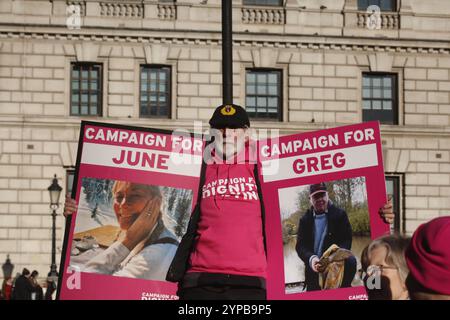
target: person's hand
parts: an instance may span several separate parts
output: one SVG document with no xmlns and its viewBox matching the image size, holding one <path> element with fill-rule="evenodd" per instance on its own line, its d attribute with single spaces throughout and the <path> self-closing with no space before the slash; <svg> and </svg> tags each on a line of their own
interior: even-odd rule
<svg viewBox="0 0 450 320">
<path fill-rule="evenodd" d="M 395 219 L 395 215 L 393 211 L 392 201 L 392 197 L 390 194 L 388 197 L 388 201 L 383 207 L 379 209 L 379 213 L 381 217 L 385 223 L 393 224 Z"/>
<path fill-rule="evenodd" d="M 66 218 L 76 212 L 78 208 L 77 209 L 77 204 L 75 200 L 71 198 L 69 193 L 67 193 L 66 196 L 64 205 L 64 209 L 63 214 Z"/>
<path fill-rule="evenodd" d="M 127 231 L 125 238 L 122 243 L 126 247 L 131 251 L 138 243 L 145 239 L 151 231 L 156 223 L 158 218 L 161 204 L 161 198 L 157 197 L 148 201 L 142 212 L 136 220 Z"/>
<path fill-rule="evenodd" d="M 319 263 L 320 259 L 318 257 L 314 257 L 313 259 L 312 257 L 311 263 L 311 267 L 313 271 L 317 273 L 318 272 L 318 268 L 320 265 L 320 261 Z"/>
</svg>

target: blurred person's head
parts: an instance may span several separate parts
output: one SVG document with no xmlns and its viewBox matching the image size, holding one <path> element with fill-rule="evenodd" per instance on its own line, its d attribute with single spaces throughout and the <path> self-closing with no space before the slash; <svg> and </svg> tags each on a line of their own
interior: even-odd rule
<svg viewBox="0 0 450 320">
<path fill-rule="evenodd" d="M 411 299 L 420 300 L 450 300 L 450 216 L 434 219 L 419 226 L 414 233 L 410 244 L 406 252 L 406 261 L 410 271 L 406 284 L 410 293 Z"/>
<path fill-rule="evenodd" d="M 366 272 L 365 284 L 368 294 L 370 300 L 404 300 L 410 298 L 405 283 L 409 271 L 405 259 L 405 252 L 411 239 L 395 235 L 387 235 L 379 238 L 371 242 L 365 249 L 362 254 L 361 261 L 363 270 Z M 378 287 L 373 284 L 379 284 Z"/>
<path fill-rule="evenodd" d="M 162 194 L 158 186 L 154 186 L 134 183 L 123 181 L 116 181 L 113 186 L 112 190 L 114 201 L 114 209 L 119 225 L 122 230 L 127 230 L 134 222 L 142 212 L 149 201 L 153 201 L 157 198 L 162 199 Z M 159 210 L 159 215 L 162 215 Z"/>
<path fill-rule="evenodd" d="M 32 279 L 33 278 L 37 278 L 39 274 L 37 270 L 33 270 L 31 274 Z"/>
<path fill-rule="evenodd" d="M 216 108 L 213 115 L 209 121 L 211 134 L 215 138 L 214 143 L 215 150 L 217 155 L 225 160 L 231 158 L 242 151 L 245 147 L 245 143 L 249 140 L 248 129 L 251 126 L 247 112 L 240 106 L 233 104 L 229 104 L 227 105 L 222 105 Z"/>
<path fill-rule="evenodd" d="M 22 275 L 28 278 L 29 276 L 30 278 L 30 272 L 27 268 L 23 268 Z"/>
</svg>

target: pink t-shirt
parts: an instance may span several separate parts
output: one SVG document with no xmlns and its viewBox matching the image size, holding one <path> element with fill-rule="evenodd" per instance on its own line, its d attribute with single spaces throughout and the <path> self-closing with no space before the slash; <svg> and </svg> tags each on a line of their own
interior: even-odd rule
<svg viewBox="0 0 450 320">
<path fill-rule="evenodd" d="M 207 165 L 205 176 L 205 182 L 202 189 L 201 210 L 201 216 L 197 231 L 198 235 L 195 247 L 190 257 L 191 268 L 187 272 L 200 272 L 229 274 L 262 277 L 266 278 L 266 261 L 263 238 L 261 211 L 261 207 L 254 174 L 254 164 L 245 163 L 231 164 L 218 164 L 214 163 Z"/>
</svg>

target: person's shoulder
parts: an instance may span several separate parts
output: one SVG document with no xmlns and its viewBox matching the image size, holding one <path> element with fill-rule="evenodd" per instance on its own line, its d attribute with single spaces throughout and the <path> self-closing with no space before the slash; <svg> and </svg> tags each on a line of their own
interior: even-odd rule
<svg viewBox="0 0 450 320">
<path fill-rule="evenodd" d="M 146 254 L 151 254 L 151 253 L 155 254 L 160 251 L 165 252 L 170 251 L 170 247 L 174 247 L 176 249 L 178 246 L 178 242 L 179 242 L 177 238 L 171 231 L 166 228 L 164 228 L 160 235 L 158 239 L 156 243 L 150 244 L 145 246 L 141 251 L 141 253 Z M 164 241 L 158 242 L 158 240 L 162 240 L 160 239 L 164 239 L 167 241 Z M 171 240 L 168 239 L 173 239 Z"/>
<path fill-rule="evenodd" d="M 25 278 L 26 280 L 25 276 L 22 275 L 18 277 L 15 282 L 17 283 L 18 281 L 19 283 L 24 281 Z"/>
<path fill-rule="evenodd" d="M 345 216 L 346 215 L 346 211 L 345 210 L 341 208 L 336 206 L 337 205 L 332 204 L 329 209 L 329 213 L 330 212 L 335 215 L 339 217 L 341 216 Z"/>
<path fill-rule="evenodd" d="M 164 227 L 163 232 L 162 230 L 160 237 L 159 235 L 159 239 L 166 238 L 170 238 L 174 240 L 178 241 L 178 240 L 174 233 L 168 229 L 169 228 Z"/>
<path fill-rule="evenodd" d="M 173 257 L 178 247 L 177 243 L 167 242 L 161 242 L 145 246 L 135 257 L 136 258 L 140 257 L 148 261 L 153 261 L 159 263 L 163 259 L 168 256 Z"/>
<path fill-rule="evenodd" d="M 301 222 L 307 221 L 311 219 L 313 216 L 312 211 L 310 208 L 306 210 L 306 211 L 300 219 Z"/>
</svg>

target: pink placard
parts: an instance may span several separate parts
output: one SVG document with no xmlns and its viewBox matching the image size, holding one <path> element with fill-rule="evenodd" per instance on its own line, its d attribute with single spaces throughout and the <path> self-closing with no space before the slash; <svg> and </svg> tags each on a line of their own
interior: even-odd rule
<svg viewBox="0 0 450 320">
<path fill-rule="evenodd" d="M 174 135 L 170 131 L 88 122 L 82 122 L 73 195 L 78 203 L 78 210 L 72 217 L 66 232 L 59 279 L 58 297 L 63 300 L 82 299 L 127 299 L 131 300 L 176 299 L 176 284 L 165 281 L 165 275 L 181 238 L 186 229 L 190 214 L 197 200 L 202 163 L 202 153 L 205 145 L 202 137 Z M 133 248 L 126 247 L 123 241 L 127 231 L 144 212 L 145 205 L 156 196 L 161 197 L 160 215 L 156 224 L 152 225 L 147 235 Z"/>
<path fill-rule="evenodd" d="M 389 232 L 389 226 L 383 222 L 378 213 L 379 208 L 386 203 L 386 192 L 379 125 L 378 121 L 359 124 L 312 132 L 291 135 L 259 142 L 260 169 L 263 195 L 265 206 L 268 268 L 267 291 L 268 299 L 282 300 L 311 299 L 367 299 L 366 291 L 361 280 L 356 273 L 349 287 L 333 287 L 332 282 L 326 282 L 323 277 L 323 286 L 315 290 L 308 290 L 305 277 L 306 262 L 301 259 L 297 247 L 310 245 L 308 227 L 312 227 L 303 220 L 304 228 L 299 228 L 300 220 L 312 206 L 309 202 L 310 185 L 324 182 L 328 189 L 328 195 L 334 206 L 344 210 L 350 223 L 352 244 L 350 250 L 357 262 L 357 269 L 361 268 L 361 251 L 371 240 Z M 329 235 L 332 242 L 334 235 Z"/>
</svg>

